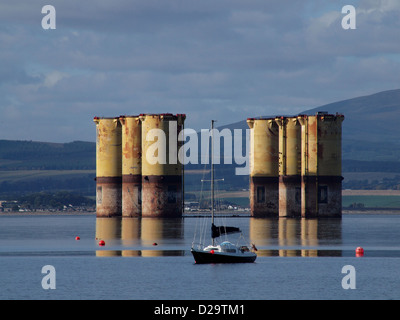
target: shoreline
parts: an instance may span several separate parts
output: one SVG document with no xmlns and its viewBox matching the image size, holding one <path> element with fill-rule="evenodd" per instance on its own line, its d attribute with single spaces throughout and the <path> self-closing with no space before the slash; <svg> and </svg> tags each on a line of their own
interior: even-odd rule
<svg viewBox="0 0 400 320">
<path fill-rule="evenodd" d="M 0 216 L 34 216 L 45 215 L 62 216 L 60 215 L 67 216 L 67 215 L 71 216 L 76 215 L 74 216 L 89 215 L 96 215 L 96 211 L 34 211 L 35 212 L 31 211 L 27 212 L 0 212 Z"/>
<path fill-rule="evenodd" d="M 45 216 L 82 216 L 86 215 L 91 216 L 96 216 L 96 211 L 83 211 L 79 212 L 75 211 L 36 211 L 34 212 L 0 212 L 0 216 Z M 367 209 L 345 209 L 342 211 L 342 215 L 353 215 L 357 214 L 362 215 L 378 215 L 382 214 L 389 215 L 400 215 L 400 208 L 371 208 Z M 234 213 L 226 212 L 217 214 L 216 213 L 216 217 L 249 218 L 252 216 L 248 213 Z M 183 213 L 182 218 L 210 217 L 211 215 L 208 213 L 191 213 L 187 214 Z M 136 218 L 141 218 L 139 217 L 133 217 Z M 122 218 L 124 217 L 118 216 Z"/>
<path fill-rule="evenodd" d="M 346 189 L 342 190 L 342 196 L 400 196 L 400 190 L 359 190 Z"/>
</svg>

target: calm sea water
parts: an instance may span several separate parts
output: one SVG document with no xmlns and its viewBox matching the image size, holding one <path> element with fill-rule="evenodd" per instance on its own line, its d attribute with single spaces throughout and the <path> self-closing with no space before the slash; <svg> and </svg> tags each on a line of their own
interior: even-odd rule
<svg viewBox="0 0 400 320">
<path fill-rule="evenodd" d="M 207 220 L 197 218 L 171 219 L 99 219 L 92 215 L 28 216 L 0 215 L 0 299 L 119 299 L 174 300 L 187 299 L 191 300 L 300 299 L 400 299 L 400 215 L 374 215 L 344 215 L 341 220 L 318 220 L 231 218 L 225 218 L 227 224 L 240 227 L 248 240 L 255 243 L 258 249 L 258 258 L 254 264 L 232 264 L 196 265 L 190 253 L 191 243 Z M 42 286 L 42 279 L 47 275 L 41 272 L 44 265 L 54 266 L 56 288 L 45 290 Z M 342 279 L 347 275 L 341 272 L 345 265 L 354 266 L 356 289 L 342 289 Z M 364 257 L 355 257 L 355 248 L 361 245 L 365 251 Z M 106 245 L 102 248 L 98 244 L 98 239 L 104 239 Z"/>
</svg>

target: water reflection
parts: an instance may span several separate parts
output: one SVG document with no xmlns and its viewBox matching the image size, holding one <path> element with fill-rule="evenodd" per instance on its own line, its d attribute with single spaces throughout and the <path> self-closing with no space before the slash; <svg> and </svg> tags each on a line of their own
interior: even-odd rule
<svg viewBox="0 0 400 320">
<path fill-rule="evenodd" d="M 105 240 L 106 246 L 117 247 L 111 250 L 106 249 L 96 250 L 96 256 L 122 256 L 131 257 L 135 256 L 152 257 L 178 255 L 184 255 L 184 251 L 171 249 L 169 250 L 159 250 L 155 249 L 159 244 L 168 243 L 170 240 L 183 239 L 184 227 L 183 219 L 135 218 L 122 218 L 118 217 L 112 218 L 106 218 L 96 217 L 96 240 Z M 132 249 L 127 249 L 128 246 Z M 144 247 L 149 249 L 142 249 Z"/>
<path fill-rule="evenodd" d="M 298 219 L 282 218 L 278 219 L 260 218 L 250 218 L 249 232 L 251 242 L 256 243 L 258 247 L 271 247 L 271 249 L 265 249 L 258 250 L 258 256 L 280 256 L 284 257 L 297 256 L 312 257 L 329 255 L 330 256 L 342 256 L 342 250 L 320 250 L 320 246 L 326 245 L 333 246 L 341 245 L 342 241 L 342 225 L 340 219 Z"/>
<path fill-rule="evenodd" d="M 122 218 L 121 221 L 121 239 L 122 245 L 127 246 L 134 244 L 135 240 L 140 240 L 141 224 L 141 220 L 137 218 Z M 141 250 L 126 250 L 121 250 L 121 255 L 125 257 L 134 257 L 141 256 Z"/>
<path fill-rule="evenodd" d="M 96 220 L 96 240 L 105 240 L 106 246 L 96 250 L 96 255 L 100 257 L 122 256 L 127 257 L 138 257 L 182 256 L 189 253 L 194 233 L 195 218 L 190 217 L 175 219 L 147 218 L 98 218 Z M 339 249 L 342 245 L 342 221 L 338 219 L 298 219 L 282 218 L 278 219 L 268 218 L 236 218 L 235 222 L 239 223 L 240 227 L 251 243 L 255 243 L 258 248 L 258 256 L 263 257 L 275 256 L 286 257 L 294 257 L 343 256 L 343 252 Z M 184 229 L 185 223 L 188 229 L 186 239 L 184 235 Z"/>
</svg>

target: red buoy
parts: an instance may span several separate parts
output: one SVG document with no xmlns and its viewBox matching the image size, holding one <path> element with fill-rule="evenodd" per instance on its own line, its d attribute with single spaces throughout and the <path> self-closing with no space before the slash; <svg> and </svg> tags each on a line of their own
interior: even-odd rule
<svg viewBox="0 0 400 320">
<path fill-rule="evenodd" d="M 359 257 L 360 257 L 364 255 L 364 249 L 361 247 L 357 247 L 356 250 L 356 256 Z"/>
<path fill-rule="evenodd" d="M 100 240 L 99 243 L 100 246 L 104 246 L 105 245 L 105 241 L 104 240 Z"/>
<path fill-rule="evenodd" d="M 213 254 L 216 252 L 213 250 L 211 250 L 210 253 Z"/>
<path fill-rule="evenodd" d="M 80 238 L 81 237 L 77 236 L 76 235 L 75 240 L 80 240 Z"/>
<path fill-rule="evenodd" d="M 153 246 L 157 246 L 158 245 L 155 241 L 153 244 Z"/>
</svg>

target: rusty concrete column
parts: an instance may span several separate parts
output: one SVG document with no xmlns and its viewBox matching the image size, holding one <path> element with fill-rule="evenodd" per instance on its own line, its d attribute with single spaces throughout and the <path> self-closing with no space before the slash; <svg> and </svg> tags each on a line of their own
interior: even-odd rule
<svg viewBox="0 0 400 320">
<path fill-rule="evenodd" d="M 121 206 L 122 202 L 121 193 L 122 176 L 121 165 L 121 126 L 118 118 L 103 118 L 95 117 L 94 121 L 96 124 L 97 137 L 96 144 L 96 213 L 98 217 L 113 217 L 121 215 Z"/>
<path fill-rule="evenodd" d="M 279 217 L 301 217 L 301 126 L 297 118 L 277 117 L 275 120 L 279 127 Z"/>
<path fill-rule="evenodd" d="M 119 118 L 122 128 L 122 217 L 134 217 L 141 216 L 142 206 L 141 195 L 142 183 L 141 166 L 142 150 L 141 145 L 142 141 L 141 134 L 141 122 L 138 116 L 122 116 Z"/>
<path fill-rule="evenodd" d="M 140 116 L 142 123 L 142 217 L 181 217 L 183 208 L 183 164 L 180 163 L 178 155 L 179 148 L 178 135 L 183 126 L 185 115 L 160 114 L 145 114 Z"/>
<path fill-rule="evenodd" d="M 279 130 L 274 118 L 258 119 L 248 118 L 247 122 L 250 129 L 250 201 L 251 215 L 254 217 L 278 217 L 279 213 L 279 202 L 278 179 L 279 173 L 278 163 L 279 139 Z"/>
<path fill-rule="evenodd" d="M 341 160 L 342 123 L 344 119 L 343 115 L 334 115 L 320 112 L 313 116 L 300 115 L 298 118 L 302 126 L 302 198 L 302 217 L 308 218 L 319 217 L 341 217 L 342 213 L 342 175 Z"/>
</svg>

